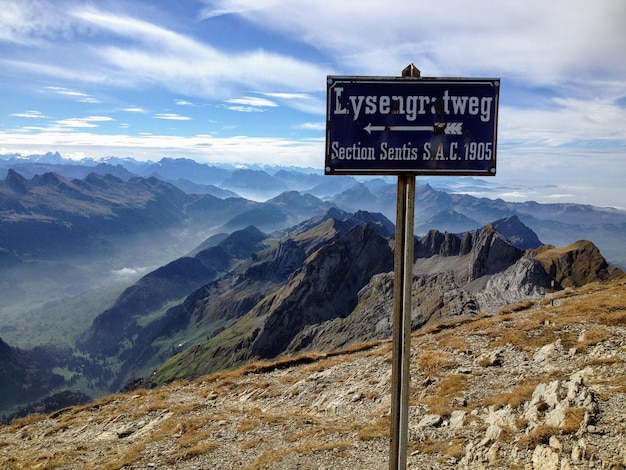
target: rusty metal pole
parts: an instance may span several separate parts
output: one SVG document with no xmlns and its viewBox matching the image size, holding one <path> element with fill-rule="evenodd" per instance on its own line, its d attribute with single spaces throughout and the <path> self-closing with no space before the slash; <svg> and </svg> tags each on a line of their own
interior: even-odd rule
<svg viewBox="0 0 626 470">
<path fill-rule="evenodd" d="M 408 431 L 408 416 L 410 373 L 411 325 L 411 298 L 413 267 L 414 237 L 415 175 L 403 174 L 398 176 L 395 244 L 394 261 L 394 300 L 393 323 L 392 380 L 392 404 L 391 441 L 389 465 L 390 470 L 405 470 L 407 463 Z M 409 78 L 419 78 L 421 72 L 411 63 L 402 73 L 402 77 Z"/>
</svg>

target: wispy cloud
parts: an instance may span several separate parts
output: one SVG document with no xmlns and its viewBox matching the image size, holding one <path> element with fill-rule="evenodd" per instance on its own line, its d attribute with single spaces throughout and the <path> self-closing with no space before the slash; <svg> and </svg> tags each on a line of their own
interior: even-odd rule
<svg viewBox="0 0 626 470">
<path fill-rule="evenodd" d="M 63 10 L 56 9 L 46 2 L 26 2 L 19 0 L 4 0 L 2 6 L 2 15 L 0 15 L 0 40 L 21 45 L 42 44 L 45 39 L 53 37 L 67 30 L 68 22 L 64 19 Z"/>
<path fill-rule="evenodd" d="M 277 100 L 282 104 L 291 108 L 304 112 L 314 114 L 325 114 L 325 101 L 318 96 L 309 93 L 293 92 L 295 93 L 279 92 L 266 92 L 261 95 Z"/>
<path fill-rule="evenodd" d="M 195 105 L 191 102 L 183 99 L 177 99 L 176 101 L 175 99 L 175 104 L 181 106 L 193 106 Z"/>
<path fill-rule="evenodd" d="M 397 75 L 411 61 L 426 76 L 493 76 L 502 78 L 498 143 L 498 180 L 566 184 L 597 174 L 595 194 L 614 192 L 623 201 L 623 184 L 626 174 L 622 160 L 626 147 L 626 61 L 621 60 L 626 39 L 626 1 L 530 0 L 522 2 L 447 0 L 428 2 L 397 0 L 382 7 L 380 1 L 330 2 L 319 0 L 202 0 L 196 21 L 190 21 L 189 9 L 176 9 L 167 2 L 84 2 L 80 0 L 0 0 L 0 83 L 6 122 L 0 124 L 0 141 L 17 149 L 58 150 L 77 155 L 81 152 L 163 157 L 163 150 L 204 160 L 210 147 L 212 158 L 233 161 L 279 161 L 320 167 L 324 154 L 325 75 Z M 108 114 L 117 119 L 114 135 L 99 136 L 113 127 L 105 122 L 76 116 Z M 179 137 L 164 136 L 172 121 L 189 121 L 175 130 Z M 290 140 L 286 135 L 317 133 L 318 140 Z M 19 92 L 41 92 L 41 103 L 31 103 Z M 225 39 L 214 26 L 236 25 L 232 35 Z M 581 192 L 562 188 L 553 190 L 554 198 Z M 245 135 L 261 132 L 276 132 L 263 139 L 235 135 Z M 16 87 L 12 77 L 27 77 Z M 207 116 L 200 116 L 201 109 L 211 109 Z M 262 112 L 272 111 L 271 123 Z M 23 126 L 25 118 L 35 125 Z M 246 117 L 231 111 L 250 113 Z"/>
<path fill-rule="evenodd" d="M 501 106 L 499 135 L 502 142 L 514 142 L 518 146 L 544 146 L 551 147 L 565 145 L 583 145 L 587 143 L 604 141 L 608 143 L 619 141 L 626 143 L 626 127 L 616 124 L 626 122 L 626 108 L 608 99 L 589 99 L 557 98 L 549 101 L 548 106 L 522 109 L 509 106 Z"/>
<path fill-rule="evenodd" d="M 247 1 L 215 0 L 202 0 L 207 6 L 200 11 L 198 15 L 199 19 L 208 19 L 220 16 L 232 14 L 246 14 L 270 6 L 275 3 L 275 0 L 258 0 L 253 2 Z"/>
<path fill-rule="evenodd" d="M 235 13 L 260 27 L 294 38 L 302 38 L 309 44 L 331 55 L 348 70 L 367 75 L 394 75 L 411 61 L 430 75 L 441 76 L 459 73 L 476 73 L 505 74 L 535 83 L 553 83 L 557 80 L 567 80 L 592 76 L 623 77 L 626 70 L 626 63 L 615 64 L 614 58 L 622 55 L 626 37 L 623 20 L 626 16 L 626 3 L 621 0 L 606 0 L 600 5 L 583 0 L 552 1 L 532 0 L 521 3 L 492 0 L 469 3 L 463 0 L 445 0 L 417 4 L 412 0 L 397 0 L 381 8 L 378 0 L 363 0 L 356 6 L 351 2 L 325 2 L 322 8 L 316 0 L 290 0 L 258 2 L 254 0 L 223 0 L 216 2 L 211 1 L 203 11 L 204 18 Z M 580 64 L 587 64 L 581 71 Z"/>
<path fill-rule="evenodd" d="M 114 77 L 123 76 L 137 84 L 148 81 L 152 83 L 157 82 L 175 91 L 183 91 L 190 96 L 217 97 L 242 85 L 250 88 L 265 89 L 278 86 L 291 88 L 295 82 L 305 89 L 322 89 L 317 77 L 324 75 L 326 71 L 312 63 L 286 56 L 261 50 L 232 53 L 222 52 L 210 45 L 151 23 L 128 16 L 117 15 L 89 7 L 73 11 L 72 16 L 92 29 L 108 32 L 124 38 L 127 42 L 123 48 L 112 43 L 94 48 L 93 53 L 109 67 L 109 73 Z M 254 69 L 254 74 L 241 72 Z"/>
<path fill-rule="evenodd" d="M 89 103 L 98 103 L 101 101 L 83 92 L 76 91 L 72 90 L 62 87 L 50 86 L 51 87 L 46 87 L 46 89 L 56 94 L 70 97 L 75 98 L 80 102 Z"/>
<path fill-rule="evenodd" d="M 324 131 L 326 127 L 326 123 L 324 122 L 308 122 L 300 124 L 294 126 L 295 128 L 308 130 L 319 131 Z"/>
<path fill-rule="evenodd" d="M 246 97 L 236 98 L 225 100 L 226 108 L 234 111 L 245 112 L 263 112 L 267 108 L 274 108 L 279 106 L 274 102 L 264 98 L 247 96 Z"/>
<path fill-rule="evenodd" d="M 39 111 L 35 110 L 28 110 L 22 113 L 14 113 L 10 116 L 25 118 L 47 119 L 48 117 Z"/>
<path fill-rule="evenodd" d="M 294 164 L 294 154 L 299 155 L 299 161 L 305 166 L 317 166 L 323 153 L 324 143 L 323 139 L 294 140 L 286 138 L 241 136 L 221 138 L 206 134 L 187 137 L 144 133 L 139 135 L 117 134 L 99 134 L 87 131 L 77 131 L 69 135 L 61 130 L 45 129 L 39 132 L 33 144 L 33 134 L 11 133 L 0 133 L 0 140 L 4 146 L 10 146 L 16 152 L 26 155 L 33 153 L 44 153 L 52 148 L 57 149 L 64 155 L 73 155 L 85 150 L 85 144 L 89 142 L 89 154 L 94 157 L 105 157 L 111 155 L 126 155 L 130 152 L 136 158 L 158 160 L 168 151 L 175 152 L 176 155 L 194 159 L 201 162 L 232 162 L 263 163 L 272 162 L 273 164 L 290 166 Z M 211 149 L 210 156 L 206 152 Z"/>
<path fill-rule="evenodd" d="M 114 119 L 110 117 L 106 116 L 90 116 L 82 118 L 71 118 L 60 120 L 54 121 L 56 125 L 62 128 L 67 128 L 71 129 L 80 128 L 91 128 L 98 127 L 97 123 L 113 121 Z"/>
<path fill-rule="evenodd" d="M 185 121 L 193 119 L 190 117 L 177 114 L 173 113 L 162 113 L 160 114 L 155 114 L 153 117 L 157 119 L 171 120 L 180 121 Z"/>
<path fill-rule="evenodd" d="M 122 110 L 129 113 L 146 113 L 148 112 L 144 109 L 140 107 L 127 107 Z"/>
</svg>

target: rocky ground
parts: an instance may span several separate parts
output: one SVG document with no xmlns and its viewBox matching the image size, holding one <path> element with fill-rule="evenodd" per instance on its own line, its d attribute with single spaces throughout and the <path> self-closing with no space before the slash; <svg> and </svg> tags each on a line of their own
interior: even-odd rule
<svg viewBox="0 0 626 470">
<path fill-rule="evenodd" d="M 408 468 L 417 469 L 626 469 L 626 280 L 605 285 L 596 284 L 541 300 L 513 305 L 495 315 L 455 321 L 415 333 L 412 342 Z M 263 469 L 388 469 L 390 413 L 391 343 L 358 344 L 352 350 L 326 354 L 309 354 L 204 377 L 192 382 L 178 382 L 160 388 L 117 394 L 84 406 L 65 409 L 47 416 L 31 416 L 0 428 L 0 469 Z"/>
</svg>

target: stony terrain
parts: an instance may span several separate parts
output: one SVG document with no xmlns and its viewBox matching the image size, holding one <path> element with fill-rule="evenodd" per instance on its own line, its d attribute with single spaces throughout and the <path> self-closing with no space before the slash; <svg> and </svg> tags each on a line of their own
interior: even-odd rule
<svg viewBox="0 0 626 470">
<path fill-rule="evenodd" d="M 626 467 L 626 279 L 595 285 L 566 290 L 552 297 L 511 305 L 495 314 L 455 320 L 414 333 L 412 344 L 408 467 L 414 469 L 621 469 Z M 117 394 L 86 405 L 65 409 L 47 416 L 34 415 L 0 428 L 0 468 L 5 469 L 263 469 L 388 469 L 390 408 L 391 343 L 384 341 L 356 345 L 347 350 L 324 354 L 307 353 L 200 378 L 192 382 L 177 382 L 158 388 Z"/>
</svg>

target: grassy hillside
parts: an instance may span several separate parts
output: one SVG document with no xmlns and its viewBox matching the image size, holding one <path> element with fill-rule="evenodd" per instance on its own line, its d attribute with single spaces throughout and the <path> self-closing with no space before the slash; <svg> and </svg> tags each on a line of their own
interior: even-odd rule
<svg viewBox="0 0 626 470">
<path fill-rule="evenodd" d="M 624 409 L 626 398 L 626 280 L 620 279 L 607 284 L 593 283 L 582 288 L 568 289 L 541 301 L 510 305 L 497 314 L 436 325 L 412 335 L 408 465 L 412 468 L 450 469 L 487 467 L 492 468 L 623 468 L 626 463 L 626 431 Z M 391 343 L 384 341 L 354 346 L 349 350 L 285 357 L 151 389 L 113 395 L 90 404 L 65 409 L 47 416 L 34 415 L 0 428 L 0 468 L 124 469 L 155 468 L 223 468 L 256 469 L 329 468 L 382 469 L 388 466 L 391 354 Z"/>
</svg>

